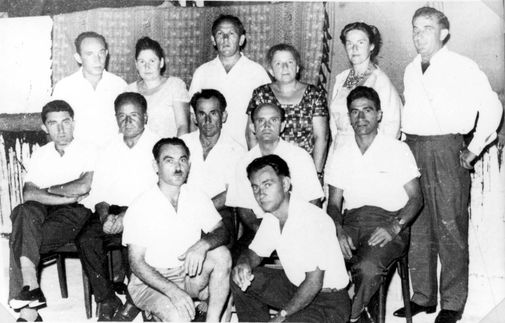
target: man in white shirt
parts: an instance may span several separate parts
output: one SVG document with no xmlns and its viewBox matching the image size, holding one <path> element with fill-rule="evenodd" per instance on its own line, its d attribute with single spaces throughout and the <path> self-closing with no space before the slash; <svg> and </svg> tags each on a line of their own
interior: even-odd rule
<svg viewBox="0 0 505 323">
<path fill-rule="evenodd" d="M 247 152 L 244 148 L 227 134 L 221 131 L 223 124 L 227 123 L 226 98 L 216 89 L 204 89 L 193 95 L 190 103 L 194 111 L 194 122 L 197 126 L 198 130 L 180 137 L 187 145 L 191 154 L 191 169 L 189 173 L 187 183 L 202 189 L 212 201 L 223 218 L 223 222 L 230 234 L 230 242 L 227 247 L 232 246 L 236 236 L 234 213 L 233 209 L 225 205 L 228 187 L 233 177 L 233 170 L 239 159 Z"/>
<path fill-rule="evenodd" d="M 192 298 L 208 301 L 207 321 L 218 323 L 229 294 L 229 277 L 231 266 L 231 257 L 227 248 L 223 246 L 227 241 L 228 235 L 219 215 L 212 202 L 204 193 L 191 185 L 185 184 L 189 170 L 189 150 L 180 138 L 164 138 L 156 143 L 153 150 L 155 160 L 153 164 L 158 175 L 158 183 L 144 193 L 129 206 L 124 219 L 123 244 L 127 245 L 132 273 L 128 288 L 133 301 L 139 308 L 152 314 L 161 321 L 189 321 L 195 318 L 195 309 Z"/>
<path fill-rule="evenodd" d="M 412 20 L 414 45 L 419 55 L 405 69 L 404 84 L 405 105 L 402 114 L 402 131 L 407 135 L 406 143 L 410 146 L 421 172 L 421 185 L 426 200 L 425 207 L 412 227 L 411 245 L 409 255 L 409 264 L 414 294 L 411 300 L 412 313 L 435 311 L 437 303 L 437 258 L 440 258 L 441 266 L 440 282 L 441 306 L 436 322 L 456 322 L 461 316 L 468 295 L 468 208 L 470 192 L 470 178 L 469 171 L 484 148 L 496 138 L 496 130 L 499 125 L 503 111 L 497 96 L 492 90 L 486 76 L 473 61 L 449 50 L 445 45 L 449 38 L 449 21 L 443 13 L 433 8 L 423 7 L 416 11 Z M 471 132 L 473 137 L 467 146 L 463 140 L 463 136 Z M 404 316 L 404 310 L 400 309 L 395 315 Z"/>
<path fill-rule="evenodd" d="M 232 273 L 232 283 L 231 287 L 239 320 L 255 322 L 347 322 L 349 317 L 350 303 L 346 288 L 349 281 L 342 254 L 339 248 L 334 224 L 330 217 L 319 208 L 290 194 L 291 187 L 290 170 L 286 162 L 277 155 L 267 155 L 256 159 L 248 165 L 247 172 L 255 198 L 265 212 L 262 222 L 249 248 L 242 253 Z M 275 249 L 283 269 L 259 267 L 263 258 L 271 255 Z M 271 319 L 269 315 L 269 306 L 279 311 L 275 318 Z"/>
<path fill-rule="evenodd" d="M 114 245 L 121 246 L 121 235 L 123 228 L 123 218 L 127 208 L 138 196 L 156 183 L 157 177 L 152 167 L 152 149 L 154 145 L 160 138 L 146 127 L 147 121 L 147 101 L 140 93 L 126 92 L 119 95 L 114 102 L 116 118 L 120 133 L 101 152 L 97 160 L 90 196 L 83 201 L 88 208 L 95 211 L 94 216 L 85 227 L 77 240 L 81 261 L 90 281 L 96 302 L 101 304 L 98 316 L 98 321 L 122 320 L 133 320 L 138 312 L 130 305 L 126 304 L 125 308 L 117 313 L 123 317 L 113 316 L 122 304 L 115 295 L 111 279 L 107 279 L 106 248 Z M 126 257 L 122 262 L 127 265 Z"/>
<path fill-rule="evenodd" d="M 408 228 L 422 206 L 423 199 L 418 179 L 419 173 L 413 155 L 405 143 L 378 133 L 378 127 L 382 117 L 380 98 L 375 90 L 368 87 L 358 86 L 346 96 L 350 122 L 355 135 L 338 148 L 325 178 L 329 188 L 328 213 L 334 220 L 341 249 L 345 257 L 351 265 L 351 271 L 355 288 L 350 322 L 369 322 L 370 318 L 364 310 L 368 305 L 368 313 L 374 316 L 379 313 L 368 303 L 378 290 L 383 276 L 387 274 L 387 269 L 390 264 L 407 252 L 409 237 Z"/>
<path fill-rule="evenodd" d="M 227 103 L 228 118 L 222 129 L 246 149 L 247 149 L 245 134 L 246 133 L 247 117 L 246 111 L 254 89 L 271 81 L 265 69 L 259 64 L 250 60 L 241 53 L 241 49 L 246 45 L 245 29 L 239 18 L 229 15 L 220 15 L 213 23 L 211 40 L 218 53 L 216 58 L 200 66 L 194 73 L 189 91 L 191 95 L 205 88 L 215 88 L 225 96 Z"/>
<path fill-rule="evenodd" d="M 60 80 L 55 86 L 53 92 L 53 98 L 65 100 L 74 108 L 76 124 L 75 137 L 92 144 L 99 148 L 103 148 L 111 138 L 118 134 L 118 130 L 113 111 L 113 104 L 116 97 L 125 90 L 127 84 L 123 79 L 105 70 L 108 53 L 106 39 L 101 35 L 91 31 L 87 31 L 80 34 L 75 40 L 76 52 L 74 56 L 81 68 L 73 74 Z"/>
<path fill-rule="evenodd" d="M 253 131 L 257 139 L 258 144 L 243 156 L 235 168 L 234 176 L 227 193 L 226 206 L 236 207 L 238 215 L 245 226 L 243 236 L 238 240 L 233 255 L 235 260 L 240 253 L 241 249 L 246 248 L 254 235 L 264 212 L 254 197 L 246 171 L 247 165 L 253 160 L 259 157 L 271 154 L 276 154 L 285 160 L 290 168 L 291 176 L 291 181 L 293 188 L 292 193 L 300 199 L 321 206 L 321 200 L 324 196 L 312 158 L 304 149 L 280 139 L 280 134 L 284 128 L 285 124 L 284 110 L 270 102 L 256 107 L 251 114 Z"/>
<path fill-rule="evenodd" d="M 11 213 L 12 227 L 10 242 L 9 305 L 16 310 L 20 310 L 20 321 L 42 321 L 36 310 L 45 304 L 46 300 L 38 284 L 37 271 L 41 254 L 49 253 L 67 243 L 73 241 L 92 213 L 79 202 L 89 193 L 92 180 L 95 157 L 94 149 L 73 138 L 74 120 L 74 113 L 67 101 L 55 100 L 46 104 L 42 110 L 42 128 L 49 136 L 51 142 L 34 151 L 31 157 L 24 180 L 23 195 L 24 203 L 16 207 Z"/>
</svg>

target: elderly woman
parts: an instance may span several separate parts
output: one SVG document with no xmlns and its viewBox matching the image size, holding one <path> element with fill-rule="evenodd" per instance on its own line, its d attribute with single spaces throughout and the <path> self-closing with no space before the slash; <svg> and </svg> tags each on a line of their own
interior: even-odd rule
<svg viewBox="0 0 505 323">
<path fill-rule="evenodd" d="M 377 57 L 382 43 L 380 33 L 376 27 L 362 22 L 354 22 L 345 26 L 341 32 L 340 39 L 345 48 L 351 67 L 337 75 L 332 95 L 332 99 L 330 107 L 330 126 L 332 142 L 329 152 L 328 164 L 330 164 L 334 150 L 348 138 L 355 134 L 350 123 L 346 101 L 348 94 L 355 88 L 361 85 L 373 88 L 379 95 L 383 114 L 379 127 L 380 132 L 391 137 L 398 138 L 400 134 L 400 111 L 402 107 L 401 98 L 386 74 L 377 66 Z"/>
<path fill-rule="evenodd" d="M 163 50 L 158 42 L 148 37 L 143 37 L 137 41 L 135 53 L 136 67 L 141 80 L 137 81 L 128 85 L 127 91 L 137 92 L 143 95 L 146 99 L 148 103 L 148 127 L 157 134 L 162 137 L 170 137 L 179 136 L 188 132 L 189 128 L 189 95 L 184 82 L 179 78 L 170 76 L 166 77 L 162 75 L 165 68 L 165 60 Z"/>
<path fill-rule="evenodd" d="M 311 154 L 319 176 L 321 177 L 327 153 L 328 133 L 328 114 L 326 92 L 314 86 L 299 81 L 300 72 L 302 68 L 300 55 L 294 47 L 288 44 L 279 44 L 270 48 L 267 54 L 267 70 L 273 78 L 274 82 L 261 86 L 254 90 L 248 109 L 249 119 L 249 124 L 246 130 L 246 136 L 249 148 L 257 144 L 250 126 L 251 122 L 250 113 L 256 107 L 264 103 L 273 103 L 285 110 L 286 124 L 282 135 L 282 139 L 296 144 Z"/>
</svg>

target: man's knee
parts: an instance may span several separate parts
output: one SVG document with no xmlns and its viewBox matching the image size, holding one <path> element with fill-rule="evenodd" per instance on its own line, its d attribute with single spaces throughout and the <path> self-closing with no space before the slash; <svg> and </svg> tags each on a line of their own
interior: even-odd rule
<svg viewBox="0 0 505 323">
<path fill-rule="evenodd" d="M 40 213 L 36 211 L 46 207 L 44 205 L 38 202 L 34 201 L 27 201 L 15 207 L 11 213 L 10 217 L 13 224 L 19 219 L 22 219 L 19 217 L 24 217 L 28 215 L 34 215 Z"/>
<path fill-rule="evenodd" d="M 231 271 L 232 260 L 231 255 L 229 249 L 224 246 L 220 246 L 212 250 L 207 253 L 207 261 L 209 261 L 213 268 L 221 269 L 227 271 Z"/>
<path fill-rule="evenodd" d="M 383 270 L 379 265 L 377 262 L 370 260 L 365 259 L 355 264 L 352 269 L 353 276 L 357 276 L 362 280 L 369 280 L 374 278 L 383 274 Z"/>
</svg>

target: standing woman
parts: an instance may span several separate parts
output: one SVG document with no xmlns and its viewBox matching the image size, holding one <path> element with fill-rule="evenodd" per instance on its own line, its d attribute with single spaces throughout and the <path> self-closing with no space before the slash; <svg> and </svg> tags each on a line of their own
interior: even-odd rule
<svg viewBox="0 0 505 323">
<path fill-rule="evenodd" d="M 346 101 L 348 94 L 359 85 L 373 88 L 379 95 L 383 114 L 379 126 L 379 132 L 394 138 L 400 138 L 400 113 L 402 106 L 401 100 L 396 90 L 387 75 L 377 66 L 377 57 L 382 43 L 380 33 L 376 27 L 362 22 L 354 22 L 345 26 L 341 32 L 340 39 L 345 48 L 351 67 L 337 75 L 332 95 L 332 99 L 330 107 L 330 126 L 332 142 L 329 152 L 328 164 L 330 164 L 333 152 L 349 137 L 354 135 L 354 131 L 350 123 Z"/>
<path fill-rule="evenodd" d="M 172 137 L 179 136 L 188 132 L 189 128 L 189 94 L 186 88 L 184 81 L 179 78 L 169 76 L 168 78 L 162 75 L 165 68 L 165 59 L 163 50 L 158 42 L 148 37 L 144 37 L 137 40 L 135 54 L 136 68 L 141 79 L 128 85 L 127 91 L 137 92 L 141 94 L 146 98 L 148 105 L 148 127 L 157 134 L 162 137 Z"/>
<path fill-rule="evenodd" d="M 327 152 L 328 137 L 328 112 L 326 95 L 325 91 L 314 86 L 299 81 L 300 72 L 302 68 L 300 55 L 294 47 L 288 44 L 277 44 L 269 49 L 267 56 L 268 71 L 274 79 L 272 83 L 261 86 L 254 90 L 247 112 L 249 113 L 248 126 L 246 130 L 246 138 L 250 149 L 257 143 L 251 129 L 251 112 L 258 106 L 264 103 L 273 103 L 285 110 L 286 122 L 284 130 L 281 135 L 282 139 L 296 144 L 307 151 L 313 158 L 319 176 L 321 179 Z"/>
</svg>

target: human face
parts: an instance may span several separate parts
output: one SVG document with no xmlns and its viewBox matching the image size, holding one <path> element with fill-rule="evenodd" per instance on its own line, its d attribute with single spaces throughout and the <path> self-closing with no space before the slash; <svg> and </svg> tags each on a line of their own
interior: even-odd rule
<svg viewBox="0 0 505 323">
<path fill-rule="evenodd" d="M 155 162 L 155 169 L 158 175 L 160 183 L 163 184 L 181 187 L 185 182 L 190 169 L 189 157 L 182 146 L 169 144 L 161 146 L 159 157 Z"/>
<path fill-rule="evenodd" d="M 238 29 L 231 23 L 227 21 L 223 21 L 217 28 L 215 34 L 212 38 L 213 45 L 217 47 L 218 52 L 220 56 L 226 57 L 230 57 L 236 55 L 240 52 L 240 48 L 243 44 L 245 40 L 245 35 L 239 35 Z"/>
<path fill-rule="evenodd" d="M 377 109 L 374 102 L 366 98 L 359 98 L 352 101 L 349 112 L 350 121 L 356 135 L 359 136 L 364 136 L 373 134 L 377 134 L 378 125 L 382 117 L 382 111 Z"/>
<path fill-rule="evenodd" d="M 140 76 L 143 80 L 151 80 L 160 78 L 161 70 L 164 65 L 164 59 L 162 58 L 160 59 L 153 50 L 145 49 L 140 52 L 136 60 L 136 67 L 138 72 Z"/>
<path fill-rule="evenodd" d="M 221 132 L 222 125 L 226 120 L 227 116 L 226 112 L 221 111 L 219 100 L 214 97 L 210 97 L 212 98 L 206 99 L 202 98 L 197 101 L 196 108 L 195 119 L 196 117 L 196 123 L 199 129 L 201 135 L 205 137 L 210 137 L 219 136 Z"/>
<path fill-rule="evenodd" d="M 346 33 L 346 40 L 345 47 L 347 55 L 349 60 L 353 66 L 358 65 L 369 62 L 371 53 L 374 49 L 374 45 L 370 43 L 370 41 L 367 34 L 361 30 L 357 29 L 353 29 Z"/>
<path fill-rule="evenodd" d="M 256 137 L 259 142 L 274 142 L 278 140 L 281 133 L 284 127 L 284 123 L 281 120 L 281 116 L 279 111 L 274 106 L 266 105 L 261 107 L 259 111 L 257 111 L 254 120 L 254 130 L 256 134 Z"/>
<path fill-rule="evenodd" d="M 271 65 L 269 71 L 274 77 L 277 81 L 289 83 L 295 80 L 298 72 L 299 71 L 299 67 L 293 54 L 289 51 L 277 51 L 273 54 Z"/>
<path fill-rule="evenodd" d="M 419 16 L 414 19 L 413 24 L 413 39 L 414 45 L 417 51 L 421 56 L 423 62 L 429 62 L 431 58 L 437 51 L 443 47 L 443 41 L 449 32 L 447 29 L 443 29 L 441 25 L 438 22 L 436 17 L 426 16 Z"/>
<path fill-rule="evenodd" d="M 274 212 L 279 209 L 282 203 L 287 197 L 287 192 L 289 191 L 290 181 L 288 177 L 278 176 L 270 165 L 263 168 L 252 174 L 250 180 L 253 193 L 257 202 L 265 212 Z"/>
<path fill-rule="evenodd" d="M 75 57 L 78 63 L 82 64 L 84 76 L 101 76 L 105 68 L 105 65 L 108 52 L 105 47 L 105 44 L 98 38 L 89 37 L 83 39 L 80 48 L 80 54 L 76 52 Z"/>
<path fill-rule="evenodd" d="M 143 133 L 145 125 L 147 122 L 147 116 L 142 110 L 140 106 L 128 102 L 120 106 L 116 114 L 116 120 L 120 131 L 123 135 L 125 139 L 131 139 L 139 136 Z"/>
<path fill-rule="evenodd" d="M 74 120 L 67 111 L 60 111 L 56 112 L 49 112 L 46 116 L 46 120 L 42 127 L 43 130 L 49 135 L 50 139 L 54 142 L 56 146 L 66 146 L 73 140 Z"/>
</svg>

